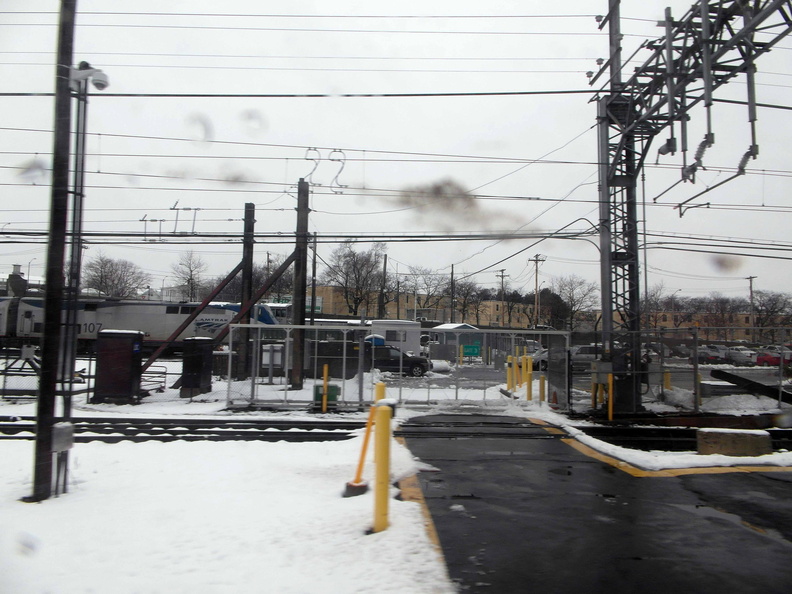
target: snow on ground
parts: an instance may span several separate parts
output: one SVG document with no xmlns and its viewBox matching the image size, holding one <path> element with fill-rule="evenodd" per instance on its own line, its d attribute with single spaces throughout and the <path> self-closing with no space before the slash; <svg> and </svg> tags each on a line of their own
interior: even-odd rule
<svg viewBox="0 0 792 594">
<path fill-rule="evenodd" d="M 373 493 L 351 498 L 340 497 L 346 483 L 353 478 L 362 443 L 362 429 L 353 440 L 321 443 L 251 442 L 99 443 L 77 444 L 70 454 L 69 493 L 34 505 L 18 501 L 32 491 L 33 442 L 2 441 L 0 461 L 0 592 L 27 594 L 228 592 L 454 592 L 441 558 L 427 536 L 419 504 L 390 499 L 390 528 L 378 534 L 366 534 L 373 520 Z M 755 458 L 698 455 L 694 453 L 640 452 L 610 445 L 583 434 L 570 419 L 538 401 L 538 378 L 529 403 L 523 387 L 510 399 L 500 392 L 502 385 L 475 391 L 426 386 L 416 389 L 389 387 L 387 396 L 400 401 L 395 422 L 417 415 L 468 410 L 541 419 L 563 428 L 590 447 L 645 469 L 760 464 L 792 466 L 792 453 L 780 452 Z M 76 415 L 194 416 L 239 414 L 258 417 L 323 418 L 305 410 L 232 413 L 225 411 L 227 391 L 225 383 L 216 382 L 214 391 L 194 399 L 181 399 L 173 388 L 147 398 L 139 405 L 88 404 L 77 398 Z M 702 409 L 734 414 L 777 413 L 783 418 L 775 400 L 744 395 L 706 399 Z M 393 480 L 415 473 L 421 465 L 403 446 L 393 443 Z M 665 400 L 648 407 L 675 410 L 692 402 L 692 394 L 683 390 L 666 391 Z M 0 401 L 0 415 L 35 415 L 35 403 Z M 311 402 L 314 388 L 310 383 L 300 392 L 289 392 L 289 402 Z M 283 385 L 262 387 L 261 398 L 283 399 Z M 346 400 L 356 400 L 357 380 L 349 380 L 343 387 Z M 583 408 L 590 396 L 577 390 L 573 396 L 577 410 Z M 373 470 L 370 453 L 363 477 L 372 480 Z M 384 377 L 365 377 L 367 400 L 373 382 Z M 344 414 L 343 418 L 366 418 L 367 412 Z"/>
<path fill-rule="evenodd" d="M 71 492 L 39 504 L 20 503 L 16 499 L 30 491 L 32 443 L 4 442 L 0 489 L 0 591 L 11 593 L 65 593 L 298 592 L 452 592 L 445 569 L 426 534 L 419 504 L 390 500 L 390 527 L 382 533 L 367 535 L 373 516 L 372 493 L 350 498 L 340 497 L 346 482 L 353 478 L 362 438 L 348 441 L 321 443 L 208 442 L 81 444 L 71 453 Z M 398 475 L 415 471 L 410 454 L 398 445 L 393 455 Z"/>
</svg>

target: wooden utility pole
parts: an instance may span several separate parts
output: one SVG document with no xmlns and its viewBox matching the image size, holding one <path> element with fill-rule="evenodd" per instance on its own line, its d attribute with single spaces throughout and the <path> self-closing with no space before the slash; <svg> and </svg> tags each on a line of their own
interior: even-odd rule
<svg viewBox="0 0 792 594">
<path fill-rule="evenodd" d="M 538 270 L 540 262 L 546 261 L 546 257 L 540 254 L 536 254 L 529 262 L 533 262 L 535 269 L 535 285 L 534 308 L 534 321 L 533 325 L 535 329 L 538 324 L 539 316 L 539 291 Z"/>
<path fill-rule="evenodd" d="M 62 0 L 59 21 L 58 46 L 55 94 L 55 110 L 51 197 L 47 260 L 45 279 L 46 292 L 45 297 L 44 330 L 42 341 L 42 359 L 37 408 L 37 423 L 34 459 L 33 493 L 24 500 L 36 502 L 47 499 L 52 495 L 53 445 L 53 428 L 58 379 L 59 355 L 61 347 L 64 280 L 64 261 L 68 215 L 71 114 L 70 78 L 73 58 L 76 0 Z"/>
<path fill-rule="evenodd" d="M 243 311 L 247 309 L 247 314 L 242 318 L 241 323 L 250 323 L 251 318 L 255 318 L 253 304 L 251 303 L 253 292 L 253 263 L 254 249 L 255 207 L 254 203 L 246 203 L 244 214 L 243 249 L 240 303 Z M 249 377 L 250 369 L 249 330 L 245 330 L 240 333 L 237 351 L 235 376 L 236 380 L 243 380 Z"/>
<path fill-rule="evenodd" d="M 292 303 L 293 325 L 305 325 L 305 318 L 307 282 L 306 280 L 308 243 L 309 235 L 308 231 L 309 201 L 309 184 L 302 177 L 298 184 L 297 213 L 294 271 L 294 285 Z M 303 386 L 303 363 L 304 359 L 305 333 L 304 329 L 294 329 L 292 333 L 292 351 L 291 388 L 299 391 Z"/>
</svg>

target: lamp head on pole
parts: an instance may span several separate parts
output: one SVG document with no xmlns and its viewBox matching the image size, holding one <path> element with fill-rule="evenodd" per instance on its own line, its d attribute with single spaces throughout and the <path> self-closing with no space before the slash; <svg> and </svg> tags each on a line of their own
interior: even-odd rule
<svg viewBox="0 0 792 594">
<path fill-rule="evenodd" d="M 102 70 L 91 67 L 88 62 L 82 61 L 76 69 L 72 68 L 70 74 L 71 89 L 75 91 L 79 91 L 79 83 L 84 81 L 91 80 L 95 88 L 100 91 L 106 89 L 109 85 L 109 78 Z"/>
</svg>

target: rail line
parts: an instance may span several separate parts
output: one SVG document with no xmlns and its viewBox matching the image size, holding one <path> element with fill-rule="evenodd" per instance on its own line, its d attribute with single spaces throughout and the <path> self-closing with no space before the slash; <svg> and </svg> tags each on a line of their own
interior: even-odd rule
<svg viewBox="0 0 792 594">
<path fill-rule="evenodd" d="M 353 431 L 364 426 L 363 421 L 337 420 L 316 420 L 254 419 L 248 420 L 224 419 L 82 417 L 73 419 L 75 443 L 98 441 L 106 443 L 154 441 L 166 442 L 177 441 L 269 441 L 309 442 L 346 440 L 353 437 Z M 36 419 L 29 417 L 0 417 L 0 440 L 34 440 L 36 433 Z"/>
</svg>

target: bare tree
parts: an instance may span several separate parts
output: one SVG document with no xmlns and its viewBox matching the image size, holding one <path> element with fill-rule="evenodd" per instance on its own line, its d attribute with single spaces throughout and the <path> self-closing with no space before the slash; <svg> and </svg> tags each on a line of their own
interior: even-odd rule
<svg viewBox="0 0 792 594">
<path fill-rule="evenodd" d="M 646 292 L 642 295 L 641 304 L 641 312 L 642 326 L 645 328 L 654 328 L 658 327 L 661 321 L 661 317 L 665 310 L 665 305 L 667 301 L 667 297 L 664 284 L 661 282 L 654 285 Z"/>
<path fill-rule="evenodd" d="M 111 297 L 126 298 L 137 297 L 151 282 L 151 276 L 143 271 L 138 265 L 126 260 L 109 258 L 100 252 L 96 257 L 88 261 L 84 267 L 83 286 L 88 289 L 93 289 Z"/>
<path fill-rule="evenodd" d="M 521 306 L 523 305 L 524 297 L 519 291 L 513 290 L 507 290 L 504 296 L 504 307 L 505 309 L 504 314 L 507 321 L 507 327 L 512 328 L 512 320 L 513 316 L 521 311 Z"/>
<path fill-rule="evenodd" d="M 355 243 L 348 240 L 332 252 L 329 262 L 321 277 L 324 284 L 335 286 L 340 288 L 349 313 L 358 316 L 362 307 L 368 312 L 376 311 L 372 306 L 376 304 L 376 298 L 381 285 L 382 263 L 386 248 L 384 243 L 375 243 L 370 250 L 358 252 L 354 249 Z"/>
<path fill-rule="evenodd" d="M 208 266 L 197 253 L 191 250 L 181 254 L 178 263 L 174 264 L 171 268 L 181 288 L 183 298 L 189 301 L 196 301 L 205 290 L 206 284 L 202 275 L 207 270 Z"/>
<path fill-rule="evenodd" d="M 252 274 L 252 282 L 253 290 L 255 291 L 262 287 L 269 279 L 271 272 L 281 265 L 285 257 L 281 257 L 278 259 L 270 259 L 269 264 L 265 263 L 254 264 Z M 277 279 L 264 299 L 279 301 L 285 295 L 291 296 L 293 284 L 293 276 L 287 272 Z M 238 273 L 229 283 L 218 296 L 218 300 L 223 300 L 236 302 L 240 301 L 241 296 L 242 278 Z M 211 284 L 218 285 L 225 277 L 225 276 L 212 279 Z"/>
<path fill-rule="evenodd" d="M 477 294 L 480 293 L 480 286 L 474 281 L 469 279 L 465 279 L 460 281 L 455 282 L 455 290 L 454 290 L 456 302 L 453 306 L 460 312 L 462 319 L 463 324 L 471 315 L 475 315 L 477 299 Z"/>
<path fill-rule="evenodd" d="M 417 301 L 416 305 L 418 309 L 431 310 L 440 308 L 445 297 L 449 294 L 450 280 L 450 275 L 437 273 L 428 268 L 420 267 L 409 267 L 409 275 L 407 284 L 415 295 Z"/>
<path fill-rule="evenodd" d="M 493 297 L 492 292 L 486 288 L 480 287 L 472 293 L 470 300 L 472 313 L 475 317 L 476 325 L 481 326 L 481 316 L 485 309 L 484 304 L 487 301 L 491 300 Z"/>
<path fill-rule="evenodd" d="M 598 300 L 598 287 L 596 283 L 587 281 L 581 277 L 576 275 L 571 275 L 554 278 L 552 291 L 557 294 L 567 306 L 567 315 L 565 323 L 569 331 L 574 331 L 577 323 L 578 314 L 596 307 Z"/>
<path fill-rule="evenodd" d="M 748 301 L 744 299 L 727 297 L 717 292 L 712 292 L 707 297 L 691 300 L 689 304 L 705 327 L 705 339 L 709 340 L 714 331 L 714 338 L 722 340 L 733 338 L 733 328 L 737 322 L 737 315 L 748 312 L 749 308 Z"/>
<path fill-rule="evenodd" d="M 766 338 L 771 341 L 776 341 L 775 329 L 767 330 L 763 330 L 766 328 L 787 326 L 790 320 L 790 316 L 792 313 L 792 298 L 788 293 L 784 293 L 758 290 L 754 292 L 754 307 L 753 305 L 755 327 L 762 328 L 761 335 L 762 339 Z"/>
</svg>

